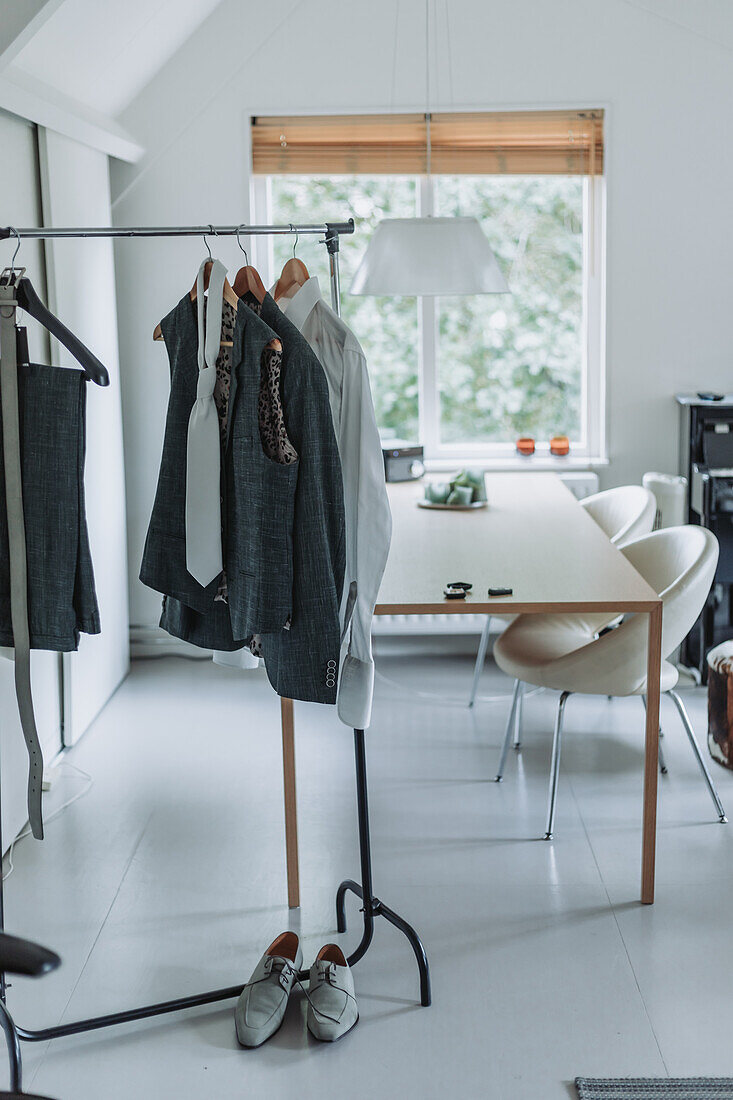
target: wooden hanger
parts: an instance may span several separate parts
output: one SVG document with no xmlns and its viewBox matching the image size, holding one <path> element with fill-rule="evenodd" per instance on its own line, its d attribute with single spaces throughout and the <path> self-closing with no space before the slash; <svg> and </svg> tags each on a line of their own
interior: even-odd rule
<svg viewBox="0 0 733 1100">
<path fill-rule="evenodd" d="M 267 292 L 258 273 L 254 267 L 247 265 L 239 270 L 235 279 L 234 286 L 241 299 L 248 291 L 255 297 L 258 302 L 262 303 Z M 279 352 L 283 350 L 281 341 L 274 337 L 265 347 Z"/>
<path fill-rule="evenodd" d="M 237 243 L 245 257 L 246 263 L 237 273 L 234 282 L 235 293 L 242 297 L 249 291 L 261 305 L 267 292 L 257 270 L 249 264 L 249 258 L 246 250 L 240 241 L 240 230 L 247 227 L 241 224 L 236 231 Z"/>
<path fill-rule="evenodd" d="M 297 288 L 303 286 L 310 277 L 307 269 L 304 263 L 295 256 L 299 238 L 298 229 L 290 222 L 291 231 L 295 234 L 292 258 L 287 261 L 282 270 L 281 275 L 274 289 L 273 296 L 275 300 L 290 295 Z"/>
<path fill-rule="evenodd" d="M 239 270 L 235 278 L 233 291 L 241 298 L 245 293 L 249 292 L 261 303 L 263 302 L 266 294 L 266 289 L 257 270 L 252 265 L 246 265 Z"/>
<path fill-rule="evenodd" d="M 287 297 L 297 287 L 302 287 L 310 278 L 307 268 L 303 262 L 296 257 L 292 257 L 285 264 L 282 270 L 281 275 L 274 289 L 273 296 L 276 301 L 283 297 Z"/>
<path fill-rule="evenodd" d="M 239 304 L 239 298 L 230 284 L 227 278 L 224 279 L 223 299 L 229 303 L 236 311 Z M 208 289 L 213 260 L 206 261 L 204 272 L 204 278 L 203 282 L 205 291 Z M 196 301 L 197 295 L 197 278 L 188 294 L 192 302 Z M 154 331 L 153 340 L 161 340 L 163 337 L 160 323 L 159 322 Z M 232 347 L 232 341 L 222 341 L 220 346 Z"/>
<path fill-rule="evenodd" d="M 267 292 L 258 273 L 255 268 L 248 264 L 239 270 L 235 278 L 233 289 L 225 280 L 225 298 L 229 299 L 227 295 L 227 286 L 231 290 L 236 302 L 248 291 L 255 297 L 258 302 L 262 303 Z M 282 343 L 277 339 L 272 339 L 266 347 L 282 352 Z"/>
</svg>

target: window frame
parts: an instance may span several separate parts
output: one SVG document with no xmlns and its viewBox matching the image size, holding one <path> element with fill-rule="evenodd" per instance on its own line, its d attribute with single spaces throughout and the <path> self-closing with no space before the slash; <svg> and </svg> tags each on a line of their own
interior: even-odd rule
<svg viewBox="0 0 733 1100">
<path fill-rule="evenodd" d="M 535 469 L 539 461 L 549 465 L 602 465 L 607 462 L 606 439 L 606 362 L 605 273 L 606 269 L 605 218 L 606 187 L 604 175 L 583 176 L 583 278 L 581 440 L 572 443 L 571 456 L 557 460 L 549 455 L 549 440 L 536 440 L 537 450 L 533 463 Z M 418 341 L 418 408 L 420 441 L 424 448 L 426 466 L 433 469 L 448 468 L 465 461 L 487 466 L 526 466 L 527 459 L 518 458 L 514 442 L 444 443 L 440 441 L 440 404 L 437 355 L 438 338 L 436 298 L 417 296 Z M 252 174 L 251 178 L 251 200 L 256 222 L 271 222 L 270 176 Z M 430 216 L 434 209 L 433 177 L 417 176 L 417 216 Z M 267 275 L 266 284 L 274 282 L 272 238 L 254 238 L 256 262 Z M 342 294 L 349 292 L 342 285 Z"/>
</svg>

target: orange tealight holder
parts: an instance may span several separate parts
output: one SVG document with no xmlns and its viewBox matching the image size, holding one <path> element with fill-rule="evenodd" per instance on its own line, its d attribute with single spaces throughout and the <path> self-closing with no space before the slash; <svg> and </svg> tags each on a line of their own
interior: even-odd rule
<svg viewBox="0 0 733 1100">
<path fill-rule="evenodd" d="M 532 456 L 535 452 L 535 440 L 531 437 L 520 437 L 516 443 L 516 449 L 519 454 L 525 456 Z"/>
<path fill-rule="evenodd" d="M 550 441 L 550 454 L 557 456 L 568 456 L 570 449 L 570 445 L 569 438 L 565 435 L 556 435 Z"/>
</svg>

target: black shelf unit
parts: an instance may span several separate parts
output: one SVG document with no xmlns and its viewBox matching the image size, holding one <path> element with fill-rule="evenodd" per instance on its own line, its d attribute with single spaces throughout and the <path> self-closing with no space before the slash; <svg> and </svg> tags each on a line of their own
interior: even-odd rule
<svg viewBox="0 0 733 1100">
<path fill-rule="evenodd" d="M 688 479 L 687 523 L 705 526 L 716 535 L 720 546 L 720 555 L 711 594 L 697 622 L 683 643 L 682 658 L 685 664 L 698 670 L 704 684 L 707 679 L 706 655 L 713 646 L 733 636 L 733 394 L 723 395 L 720 400 L 705 399 L 696 394 L 679 394 L 676 399 L 680 409 L 680 473 Z"/>
</svg>

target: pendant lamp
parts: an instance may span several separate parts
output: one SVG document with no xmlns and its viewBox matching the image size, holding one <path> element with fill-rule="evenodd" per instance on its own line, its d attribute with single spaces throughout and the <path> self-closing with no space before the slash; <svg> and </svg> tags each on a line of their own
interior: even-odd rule
<svg viewBox="0 0 733 1100">
<path fill-rule="evenodd" d="M 477 218 L 473 217 L 428 217 L 384 219 L 378 224 L 350 286 L 350 294 L 377 296 L 439 296 L 506 293 L 509 287 Z M 426 1 L 426 175 L 431 176 L 431 130 L 429 68 L 429 0 Z"/>
<path fill-rule="evenodd" d="M 356 295 L 374 295 L 437 296 L 506 293 L 510 289 L 476 217 L 423 217 L 417 218 L 383 219 L 377 226 L 350 287 L 350 293 Z"/>
</svg>

